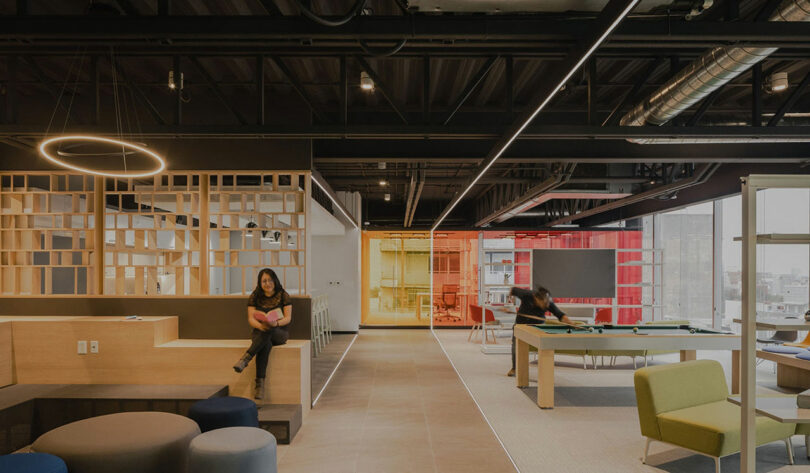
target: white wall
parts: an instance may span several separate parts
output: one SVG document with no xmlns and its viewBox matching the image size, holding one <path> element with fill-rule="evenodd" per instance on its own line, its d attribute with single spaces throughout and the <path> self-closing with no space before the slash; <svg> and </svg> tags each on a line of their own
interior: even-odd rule
<svg viewBox="0 0 810 473">
<path fill-rule="evenodd" d="M 361 251 L 361 232 L 349 223 L 343 224 L 326 211 L 320 212 L 320 205 L 313 201 L 311 205 L 313 209 L 312 215 L 313 219 L 335 220 L 328 222 L 312 222 L 313 229 L 330 229 L 321 233 L 313 230 L 311 242 L 311 287 L 310 292 L 313 296 L 324 293 L 328 294 L 330 315 L 333 331 L 358 331 L 361 317 L 361 303 L 360 299 L 361 287 L 360 267 Z M 335 222 L 345 229 L 341 232 L 335 231 Z M 353 205 L 349 211 L 354 213 Z M 359 211 L 359 202 L 355 207 Z"/>
</svg>

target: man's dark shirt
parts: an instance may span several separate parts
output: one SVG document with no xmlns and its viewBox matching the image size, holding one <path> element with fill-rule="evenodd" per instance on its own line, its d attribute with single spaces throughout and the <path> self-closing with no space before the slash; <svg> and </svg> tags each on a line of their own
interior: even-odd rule
<svg viewBox="0 0 810 473">
<path fill-rule="evenodd" d="M 559 319 L 566 315 L 551 301 L 547 309 L 543 309 L 536 305 L 534 299 L 534 292 L 530 290 L 514 287 L 510 293 L 519 298 L 521 302 L 517 312 L 518 312 L 515 323 L 518 324 L 525 324 L 538 323 L 538 321 L 527 317 L 522 317 L 521 314 L 524 314 L 545 319 L 547 311 Z"/>
</svg>

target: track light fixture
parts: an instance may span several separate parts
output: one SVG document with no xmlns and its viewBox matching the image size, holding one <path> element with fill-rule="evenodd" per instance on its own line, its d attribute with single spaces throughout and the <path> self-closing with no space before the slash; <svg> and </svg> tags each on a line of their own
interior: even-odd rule
<svg viewBox="0 0 810 473">
<path fill-rule="evenodd" d="M 361 71 L 360 78 L 360 86 L 362 90 L 369 91 L 374 91 L 374 82 L 366 71 Z"/>
</svg>

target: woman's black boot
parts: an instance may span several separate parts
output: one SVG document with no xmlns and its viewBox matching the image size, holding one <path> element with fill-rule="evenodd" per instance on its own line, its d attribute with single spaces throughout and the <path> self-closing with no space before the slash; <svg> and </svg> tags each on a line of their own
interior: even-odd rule
<svg viewBox="0 0 810 473">
<path fill-rule="evenodd" d="M 265 379 L 263 378 L 256 378 L 255 381 L 254 398 L 258 400 L 262 400 L 264 397 L 264 383 Z"/>
<path fill-rule="evenodd" d="M 247 366 L 253 357 L 254 356 L 249 353 L 247 351 L 233 367 L 234 371 L 241 373 Z"/>
</svg>

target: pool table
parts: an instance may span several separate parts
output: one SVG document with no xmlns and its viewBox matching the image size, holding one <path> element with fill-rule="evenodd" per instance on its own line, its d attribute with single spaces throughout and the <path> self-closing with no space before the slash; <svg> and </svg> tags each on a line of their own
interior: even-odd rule
<svg viewBox="0 0 810 473">
<path fill-rule="evenodd" d="M 732 393 L 739 393 L 741 340 L 740 335 L 684 325 L 582 325 L 578 327 L 593 328 L 593 331 L 571 329 L 567 326 L 548 323 L 535 325 L 515 325 L 516 351 L 516 382 L 518 387 L 529 386 L 529 346 L 537 348 L 538 354 L 538 386 L 537 405 L 542 408 L 554 408 L 554 350 L 668 350 L 681 351 L 681 361 L 696 359 L 696 350 L 732 350 Z"/>
</svg>

